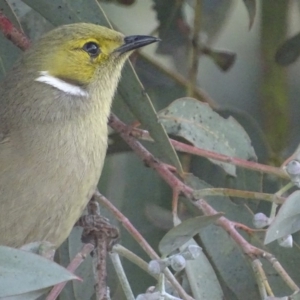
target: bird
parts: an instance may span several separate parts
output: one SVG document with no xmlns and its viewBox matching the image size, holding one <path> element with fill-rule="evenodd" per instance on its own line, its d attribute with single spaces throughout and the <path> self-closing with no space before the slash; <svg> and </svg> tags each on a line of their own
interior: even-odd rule
<svg viewBox="0 0 300 300">
<path fill-rule="evenodd" d="M 44 35 L 28 49 L 0 83 L 0 245 L 17 248 L 29 243 L 48 241 L 57 249 L 68 236 L 74 225 L 81 215 L 94 192 L 101 174 L 107 148 L 107 122 L 112 102 L 125 61 L 133 50 L 160 41 L 155 37 L 144 35 L 125 36 L 119 32 L 98 25 L 87 23 L 75 23 L 57 27 Z"/>
</svg>

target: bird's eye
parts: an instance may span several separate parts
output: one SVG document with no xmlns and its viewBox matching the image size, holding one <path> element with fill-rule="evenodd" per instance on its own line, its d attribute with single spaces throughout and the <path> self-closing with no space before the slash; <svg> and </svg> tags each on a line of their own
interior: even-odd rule
<svg viewBox="0 0 300 300">
<path fill-rule="evenodd" d="M 99 47 L 99 45 L 94 42 L 88 42 L 83 46 L 83 50 L 87 52 L 91 57 L 95 57 L 99 55 L 101 51 Z"/>
</svg>

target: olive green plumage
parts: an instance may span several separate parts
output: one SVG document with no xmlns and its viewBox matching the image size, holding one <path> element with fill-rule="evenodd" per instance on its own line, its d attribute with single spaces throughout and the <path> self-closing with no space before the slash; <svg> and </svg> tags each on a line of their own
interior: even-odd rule
<svg viewBox="0 0 300 300">
<path fill-rule="evenodd" d="M 133 45 L 124 51 L 117 51 L 127 42 L 122 34 L 96 25 L 79 23 L 60 27 L 46 34 L 28 50 L 0 84 L 0 244 L 15 247 L 19 247 L 27 243 L 37 241 L 49 241 L 57 247 L 66 239 L 94 191 L 100 176 L 107 147 L 107 121 L 113 96 L 115 92 L 122 68 L 129 51 L 155 41 L 155 40 Z"/>
</svg>

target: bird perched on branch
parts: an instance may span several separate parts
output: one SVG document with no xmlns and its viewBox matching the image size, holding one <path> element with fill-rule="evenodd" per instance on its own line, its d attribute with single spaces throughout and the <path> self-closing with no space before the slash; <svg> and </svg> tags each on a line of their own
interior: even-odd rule
<svg viewBox="0 0 300 300">
<path fill-rule="evenodd" d="M 73 226 L 80 216 L 94 192 L 101 173 L 107 146 L 107 122 L 113 97 L 119 80 L 122 68 L 132 50 L 159 41 L 152 36 L 126 36 L 107 28 L 91 24 L 78 23 L 59 27 L 46 34 L 24 54 L 21 59 L 0 84 L 0 245 L 16 247 L 35 241 L 48 241 L 58 247 L 68 236 Z"/>
</svg>

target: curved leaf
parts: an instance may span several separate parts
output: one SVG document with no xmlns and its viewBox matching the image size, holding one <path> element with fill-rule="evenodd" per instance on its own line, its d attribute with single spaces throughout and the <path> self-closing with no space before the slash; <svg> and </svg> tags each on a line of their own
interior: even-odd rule
<svg viewBox="0 0 300 300">
<path fill-rule="evenodd" d="M 244 3 L 248 13 L 249 19 L 249 29 L 251 29 L 254 22 L 255 17 L 256 13 L 256 0 L 243 0 Z"/>
<path fill-rule="evenodd" d="M 267 244 L 282 237 L 300 230 L 300 191 L 298 190 L 293 193 L 287 198 L 285 202 L 281 207 L 277 215 L 274 220 L 271 224 L 267 231 L 264 243 Z"/>
<path fill-rule="evenodd" d="M 79 278 L 56 263 L 40 256 L 29 252 L 4 246 L 0 246 L 0 297 L 6 297 L 36 291 L 55 285 L 62 282 Z"/>
<path fill-rule="evenodd" d="M 300 54 L 300 33 L 299 33 L 285 41 L 278 49 L 275 56 L 275 61 L 279 64 L 285 66 L 289 65 L 297 60 Z"/>
<path fill-rule="evenodd" d="M 231 117 L 225 119 L 215 112 L 206 104 L 195 99 L 186 97 L 176 100 L 165 109 L 159 112 L 159 120 L 165 127 L 168 133 L 182 137 L 197 147 L 216 152 L 225 155 L 239 157 L 245 159 L 255 160 L 256 158 L 255 153 L 248 136 L 244 129 Z M 210 161 L 222 167 L 229 175 L 236 176 L 236 167 L 230 164 L 212 160 Z"/>
<path fill-rule="evenodd" d="M 205 227 L 215 222 L 219 218 L 224 214 L 219 213 L 212 216 L 201 216 L 189 219 L 181 223 L 177 226 L 173 228 L 164 236 L 160 242 L 158 247 L 160 252 L 163 256 L 167 256 L 172 252 L 180 247 L 191 239 Z"/>
</svg>

